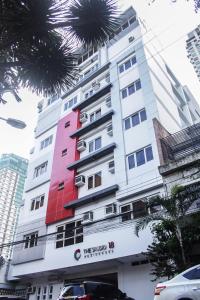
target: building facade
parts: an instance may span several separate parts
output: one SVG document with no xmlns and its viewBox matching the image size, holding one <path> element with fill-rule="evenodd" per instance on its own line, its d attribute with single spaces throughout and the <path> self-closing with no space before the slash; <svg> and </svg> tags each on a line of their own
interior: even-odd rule
<svg viewBox="0 0 200 300">
<path fill-rule="evenodd" d="M 188 38 L 186 41 L 186 49 L 188 53 L 188 57 L 190 60 L 191 64 L 192 64 L 197 75 L 199 80 L 200 80 L 200 24 L 199 26 L 189 33 L 188 34 Z"/>
<path fill-rule="evenodd" d="M 20 208 L 23 202 L 23 195 L 24 185 L 27 173 L 28 160 L 13 154 L 3 154 L 0 159 L 0 245 L 9 243 L 13 242 L 17 224 L 19 213 Z M 6 276 L 7 265 L 10 258 L 12 247 L 1 247 L 0 250 L 1 263 L 0 268 L 0 288 L 7 286 L 6 281 L 5 274 Z"/>
<path fill-rule="evenodd" d="M 159 136 L 180 130 L 199 121 L 200 108 L 187 88 L 182 86 L 160 55 L 154 55 L 155 49 L 149 42 L 150 36 L 144 31 L 132 7 L 121 16 L 121 25 L 115 36 L 110 38 L 107 44 L 99 49 L 92 49 L 86 52 L 80 49 L 79 58 L 80 77 L 75 86 L 60 98 L 55 97 L 39 103 L 39 116 L 35 136 L 35 146 L 32 150 L 24 194 L 25 202 L 20 214 L 20 220 L 17 233 L 17 240 L 22 242 L 15 246 L 12 261 L 12 276 L 19 278 L 29 286 L 29 299 L 45 300 L 57 297 L 64 283 L 78 278 L 113 282 L 130 297 L 143 300 L 153 299 L 154 284 L 150 279 L 150 267 L 143 254 L 152 240 L 149 228 L 145 229 L 138 238 L 134 232 L 134 221 L 147 213 L 143 200 L 152 195 L 164 193 L 163 180 L 157 168 L 161 163 Z M 167 129 L 162 132 L 160 123 Z"/>
</svg>

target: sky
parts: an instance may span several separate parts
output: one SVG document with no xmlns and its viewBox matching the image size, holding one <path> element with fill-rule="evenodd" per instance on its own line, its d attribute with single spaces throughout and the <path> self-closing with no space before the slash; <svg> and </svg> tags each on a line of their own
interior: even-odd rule
<svg viewBox="0 0 200 300">
<path fill-rule="evenodd" d="M 160 50 L 162 55 L 181 83 L 188 86 L 200 105 L 200 82 L 199 82 L 192 66 L 189 61 L 185 47 L 185 41 L 187 38 L 187 33 L 191 31 L 200 24 L 200 13 L 195 13 L 194 11 L 193 0 L 188 1 L 186 0 L 157 0 L 149 6 L 150 0 L 119 0 L 119 7 L 122 12 L 124 10 L 132 5 L 136 10 L 138 15 L 157 37 L 160 46 Z M 13 153 L 29 159 L 29 152 L 34 144 L 34 129 L 36 126 L 38 116 L 37 109 L 37 103 L 43 98 L 33 94 L 27 90 L 21 90 L 20 95 L 23 101 L 18 104 L 10 94 L 5 95 L 5 100 L 8 101 L 6 105 L 0 104 L 0 117 L 9 118 L 7 117 L 23 120 L 27 125 L 26 129 L 21 130 L 11 127 L 4 122 L 0 120 L 0 155 L 3 153 Z"/>
</svg>

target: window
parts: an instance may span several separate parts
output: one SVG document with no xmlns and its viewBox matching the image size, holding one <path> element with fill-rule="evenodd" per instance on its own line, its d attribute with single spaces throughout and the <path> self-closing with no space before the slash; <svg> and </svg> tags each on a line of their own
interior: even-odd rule
<svg viewBox="0 0 200 300">
<path fill-rule="evenodd" d="M 37 246 L 38 236 L 38 232 L 35 232 L 28 235 L 25 235 L 24 238 L 25 242 L 24 246 L 25 250 L 27 248 L 31 248 Z"/>
<path fill-rule="evenodd" d="M 56 248 L 59 248 L 75 244 L 83 242 L 83 228 L 80 220 L 78 221 L 76 221 L 62 225 L 57 227 L 56 246 Z"/>
<path fill-rule="evenodd" d="M 122 73 L 130 68 L 135 65 L 137 61 L 136 62 L 136 57 L 134 54 L 134 56 L 130 58 L 120 65 L 119 66 L 119 72 Z"/>
<path fill-rule="evenodd" d="M 92 88 L 90 91 L 89 89 L 89 91 L 85 93 L 85 99 L 86 99 L 92 96 L 94 92 Z"/>
<path fill-rule="evenodd" d="M 147 209 L 145 202 L 141 200 L 139 200 L 132 203 L 125 205 L 124 204 L 121 208 L 121 214 L 122 214 L 121 218 L 122 222 L 128 221 L 134 219 L 140 218 L 146 216 L 148 212 Z"/>
<path fill-rule="evenodd" d="M 200 267 L 196 267 L 198 268 L 195 268 L 189 271 L 182 276 L 190 280 L 199 280 L 200 278 Z"/>
<path fill-rule="evenodd" d="M 90 122 L 92 122 L 100 118 L 101 116 L 101 109 L 100 109 L 96 111 L 91 114 L 90 115 Z"/>
<path fill-rule="evenodd" d="M 64 182 L 61 182 L 58 186 L 58 190 L 63 190 L 64 188 Z"/>
<path fill-rule="evenodd" d="M 78 60 L 78 64 L 80 64 L 90 57 L 91 56 L 97 51 L 97 47 L 96 46 L 94 47 L 82 55 Z"/>
<path fill-rule="evenodd" d="M 34 178 L 38 177 L 43 174 L 47 171 L 47 167 L 48 163 L 46 160 L 46 162 L 35 168 L 34 173 Z"/>
<path fill-rule="evenodd" d="M 102 172 L 99 172 L 93 175 L 88 177 L 88 189 L 94 188 L 100 186 L 102 184 L 101 173 Z"/>
<path fill-rule="evenodd" d="M 49 145 L 52 144 L 53 136 L 52 134 L 50 137 L 49 135 L 49 137 L 42 141 L 41 142 L 40 150 L 41 150 L 45 148 Z"/>
<path fill-rule="evenodd" d="M 43 287 L 42 300 L 45 300 L 47 296 L 47 286 L 45 286 Z"/>
<path fill-rule="evenodd" d="M 101 137 L 99 137 L 89 142 L 89 152 L 92 152 L 97 150 L 101 148 L 102 144 L 101 146 Z"/>
<path fill-rule="evenodd" d="M 132 115 L 124 120 L 124 126 L 125 130 L 126 130 L 139 124 L 147 119 L 146 112 L 146 110 L 144 109 Z"/>
<path fill-rule="evenodd" d="M 77 96 L 74 97 L 64 104 L 64 111 L 68 109 L 73 107 L 77 102 Z"/>
<path fill-rule="evenodd" d="M 67 148 L 63 150 L 62 153 L 62 157 L 66 155 L 67 155 Z"/>
<path fill-rule="evenodd" d="M 137 80 L 127 87 L 123 89 L 122 89 L 121 93 L 122 95 L 122 99 L 123 99 L 134 93 L 138 90 L 141 89 L 141 82 L 139 78 L 138 80 Z"/>
<path fill-rule="evenodd" d="M 65 124 L 65 128 L 69 127 L 70 125 L 70 121 L 67 121 Z"/>
<path fill-rule="evenodd" d="M 36 210 L 38 209 L 44 205 L 44 201 L 45 195 L 44 194 L 37 197 L 32 199 L 31 202 L 31 212 L 32 210 Z"/>
<path fill-rule="evenodd" d="M 53 285 L 50 285 L 48 288 L 48 299 L 51 300 L 53 297 Z"/>
<path fill-rule="evenodd" d="M 40 300 L 41 291 L 41 287 L 39 286 L 37 289 L 37 300 Z"/>
<path fill-rule="evenodd" d="M 139 150 L 134 153 L 130 154 L 128 157 L 128 165 L 129 169 L 135 168 L 137 165 L 137 167 L 142 165 L 148 162 L 149 161 L 153 160 L 153 157 L 152 146 L 148 146 L 144 148 Z"/>
<path fill-rule="evenodd" d="M 51 105 L 51 104 L 59 99 L 59 96 L 57 95 L 53 95 L 50 99 L 49 97 L 47 104 L 48 106 Z"/>
</svg>

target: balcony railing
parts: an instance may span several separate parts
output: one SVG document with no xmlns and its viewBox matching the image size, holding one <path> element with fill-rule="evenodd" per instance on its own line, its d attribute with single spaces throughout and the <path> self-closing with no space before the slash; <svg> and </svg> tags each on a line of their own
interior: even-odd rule
<svg viewBox="0 0 200 300">
<path fill-rule="evenodd" d="M 166 162 L 173 161 L 178 159 L 183 158 L 189 155 L 200 151 L 200 123 L 196 123 L 198 124 L 193 125 L 173 134 L 170 135 L 162 139 L 161 138 L 161 143 L 164 161 Z"/>
</svg>

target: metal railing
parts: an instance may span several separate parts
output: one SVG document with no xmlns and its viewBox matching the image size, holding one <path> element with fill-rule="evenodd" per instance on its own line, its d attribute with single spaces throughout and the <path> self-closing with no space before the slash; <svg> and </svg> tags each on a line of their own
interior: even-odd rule
<svg viewBox="0 0 200 300">
<path fill-rule="evenodd" d="M 165 162 L 173 161 L 188 156 L 188 155 L 196 152 L 200 152 L 200 123 L 196 123 L 198 124 L 193 125 L 173 134 L 170 135 L 160 140 L 162 148 L 163 156 Z"/>
</svg>

